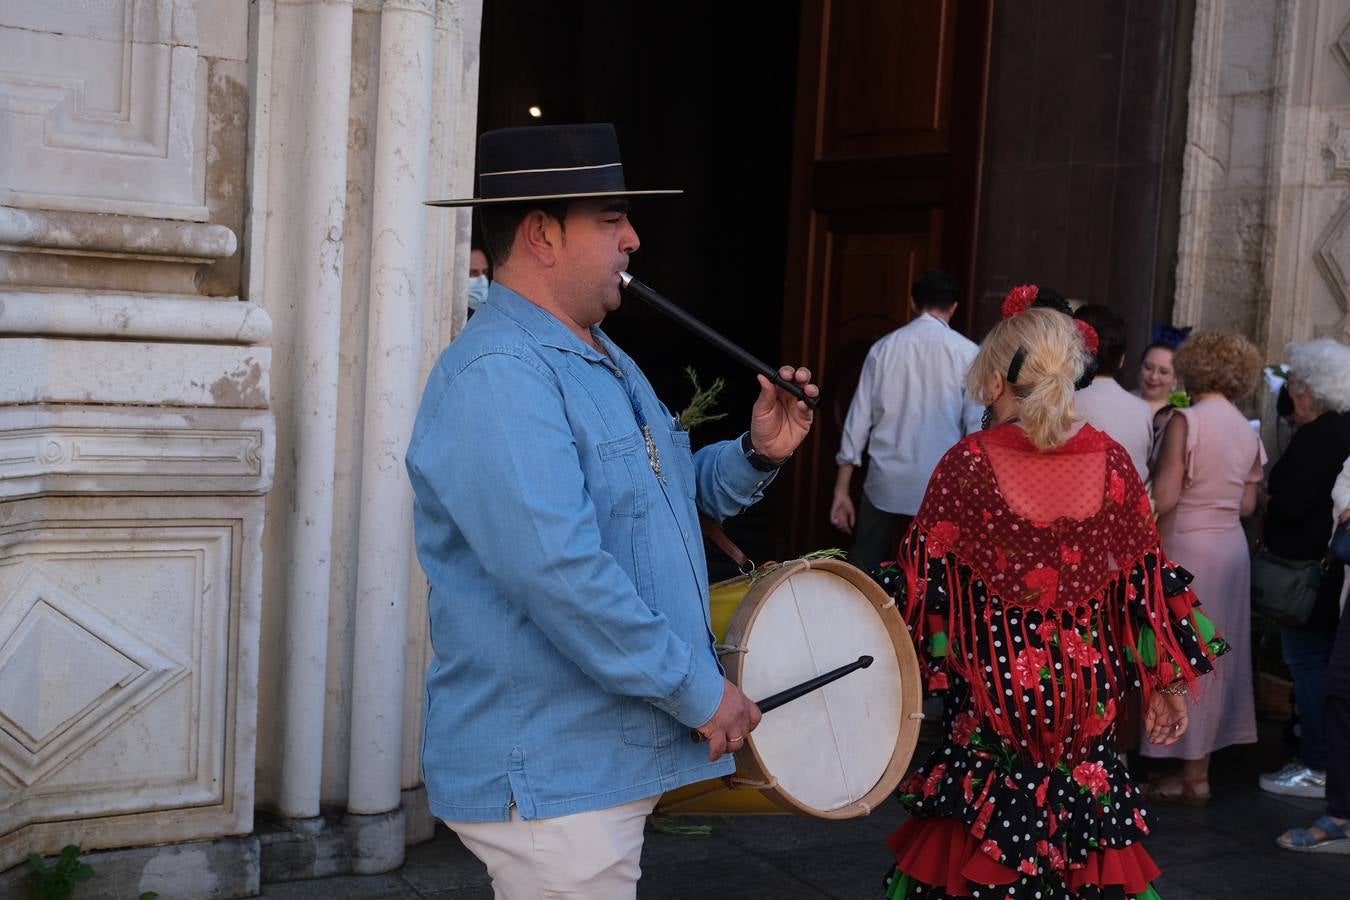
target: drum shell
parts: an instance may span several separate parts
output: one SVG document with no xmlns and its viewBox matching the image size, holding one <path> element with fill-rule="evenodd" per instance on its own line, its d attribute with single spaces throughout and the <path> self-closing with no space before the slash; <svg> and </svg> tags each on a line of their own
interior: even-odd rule
<svg viewBox="0 0 1350 900">
<path fill-rule="evenodd" d="M 750 578 L 740 577 L 712 586 L 712 624 L 719 643 L 737 645 L 750 630 L 763 598 L 767 598 L 782 581 L 805 569 L 824 570 L 851 583 L 872 603 L 893 646 L 901 672 L 902 716 L 896 747 L 884 775 L 873 789 L 854 803 L 828 810 L 805 807 L 785 791 L 773 786 L 773 779 L 755 748 L 753 738 L 735 755 L 737 770 L 734 776 L 702 782 L 666 793 L 658 804 L 657 813 L 691 815 L 778 814 L 786 812 L 836 820 L 865 814 L 888 796 L 901 779 L 917 744 L 922 702 L 919 665 L 902 618 L 883 591 L 872 579 L 855 567 L 839 560 L 798 561 L 784 564 L 751 584 Z M 744 654 L 723 651 L 720 655 L 729 680 L 740 685 Z"/>
</svg>

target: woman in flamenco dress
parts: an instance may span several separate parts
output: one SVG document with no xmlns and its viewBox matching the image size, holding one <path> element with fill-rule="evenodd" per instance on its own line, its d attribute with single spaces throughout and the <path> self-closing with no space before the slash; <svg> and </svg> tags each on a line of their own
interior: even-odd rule
<svg viewBox="0 0 1350 900">
<path fill-rule="evenodd" d="M 1146 738 L 1162 745 L 1176 742 L 1187 726 L 1186 692 L 1228 647 L 1198 606 L 1189 573 L 1169 561 L 1161 548 L 1148 495 L 1124 449 L 1102 432 L 1075 420 L 1072 397 L 1096 335 L 1054 309 L 1031 308 L 1036 288 L 1015 288 L 1004 303 L 1004 319 L 990 332 L 971 368 L 968 386 L 991 410 L 992 426 L 957 443 L 940 462 L 895 563 L 882 567 L 881 582 L 896 595 L 926 669 L 929 689 L 945 695 L 944 743 L 899 789 L 912 817 L 888 840 L 897 862 L 886 883 L 886 898 L 1138 898 L 1154 900 L 1158 868 L 1139 842 L 1150 832 L 1147 808 L 1116 753 L 1114 723 L 1129 691 L 1142 691 Z"/>
</svg>

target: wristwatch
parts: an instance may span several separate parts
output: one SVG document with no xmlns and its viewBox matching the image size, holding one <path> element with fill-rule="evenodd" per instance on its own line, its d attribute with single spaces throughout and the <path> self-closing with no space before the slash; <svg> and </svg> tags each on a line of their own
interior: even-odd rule
<svg viewBox="0 0 1350 900">
<path fill-rule="evenodd" d="M 750 436 L 748 431 L 742 434 L 740 441 L 740 447 L 746 459 L 756 470 L 764 472 L 772 472 L 777 470 L 789 460 L 792 454 L 780 461 L 776 461 L 756 451 L 753 447 Z"/>
</svg>

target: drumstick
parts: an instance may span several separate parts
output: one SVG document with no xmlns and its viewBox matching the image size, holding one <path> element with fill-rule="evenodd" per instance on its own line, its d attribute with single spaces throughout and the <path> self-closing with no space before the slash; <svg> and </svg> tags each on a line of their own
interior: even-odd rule
<svg viewBox="0 0 1350 900">
<path fill-rule="evenodd" d="M 622 284 L 626 290 L 744 365 L 764 375 L 774 383 L 814 409 L 817 405 L 819 397 L 808 397 L 800 385 L 780 377 L 778 371 L 737 345 L 654 290 L 626 272 L 620 272 Z"/>
<path fill-rule="evenodd" d="M 830 671 L 774 694 L 756 703 L 763 715 L 771 711 L 833 682 L 857 670 L 869 667 L 873 661 L 873 657 L 863 654 L 855 661 Z M 707 739 L 696 729 L 691 732 L 692 739 L 698 744 Z"/>
</svg>

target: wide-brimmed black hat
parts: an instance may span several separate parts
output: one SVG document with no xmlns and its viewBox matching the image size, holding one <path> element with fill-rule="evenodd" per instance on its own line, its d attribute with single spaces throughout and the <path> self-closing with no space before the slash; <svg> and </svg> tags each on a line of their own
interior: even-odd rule
<svg viewBox="0 0 1350 900">
<path fill-rule="evenodd" d="M 480 136 L 478 145 L 479 197 L 426 201 L 427 205 L 446 207 L 495 205 L 542 200 L 681 194 L 682 190 L 631 190 L 626 187 L 616 134 L 612 123 L 514 127 L 489 131 Z"/>
</svg>

